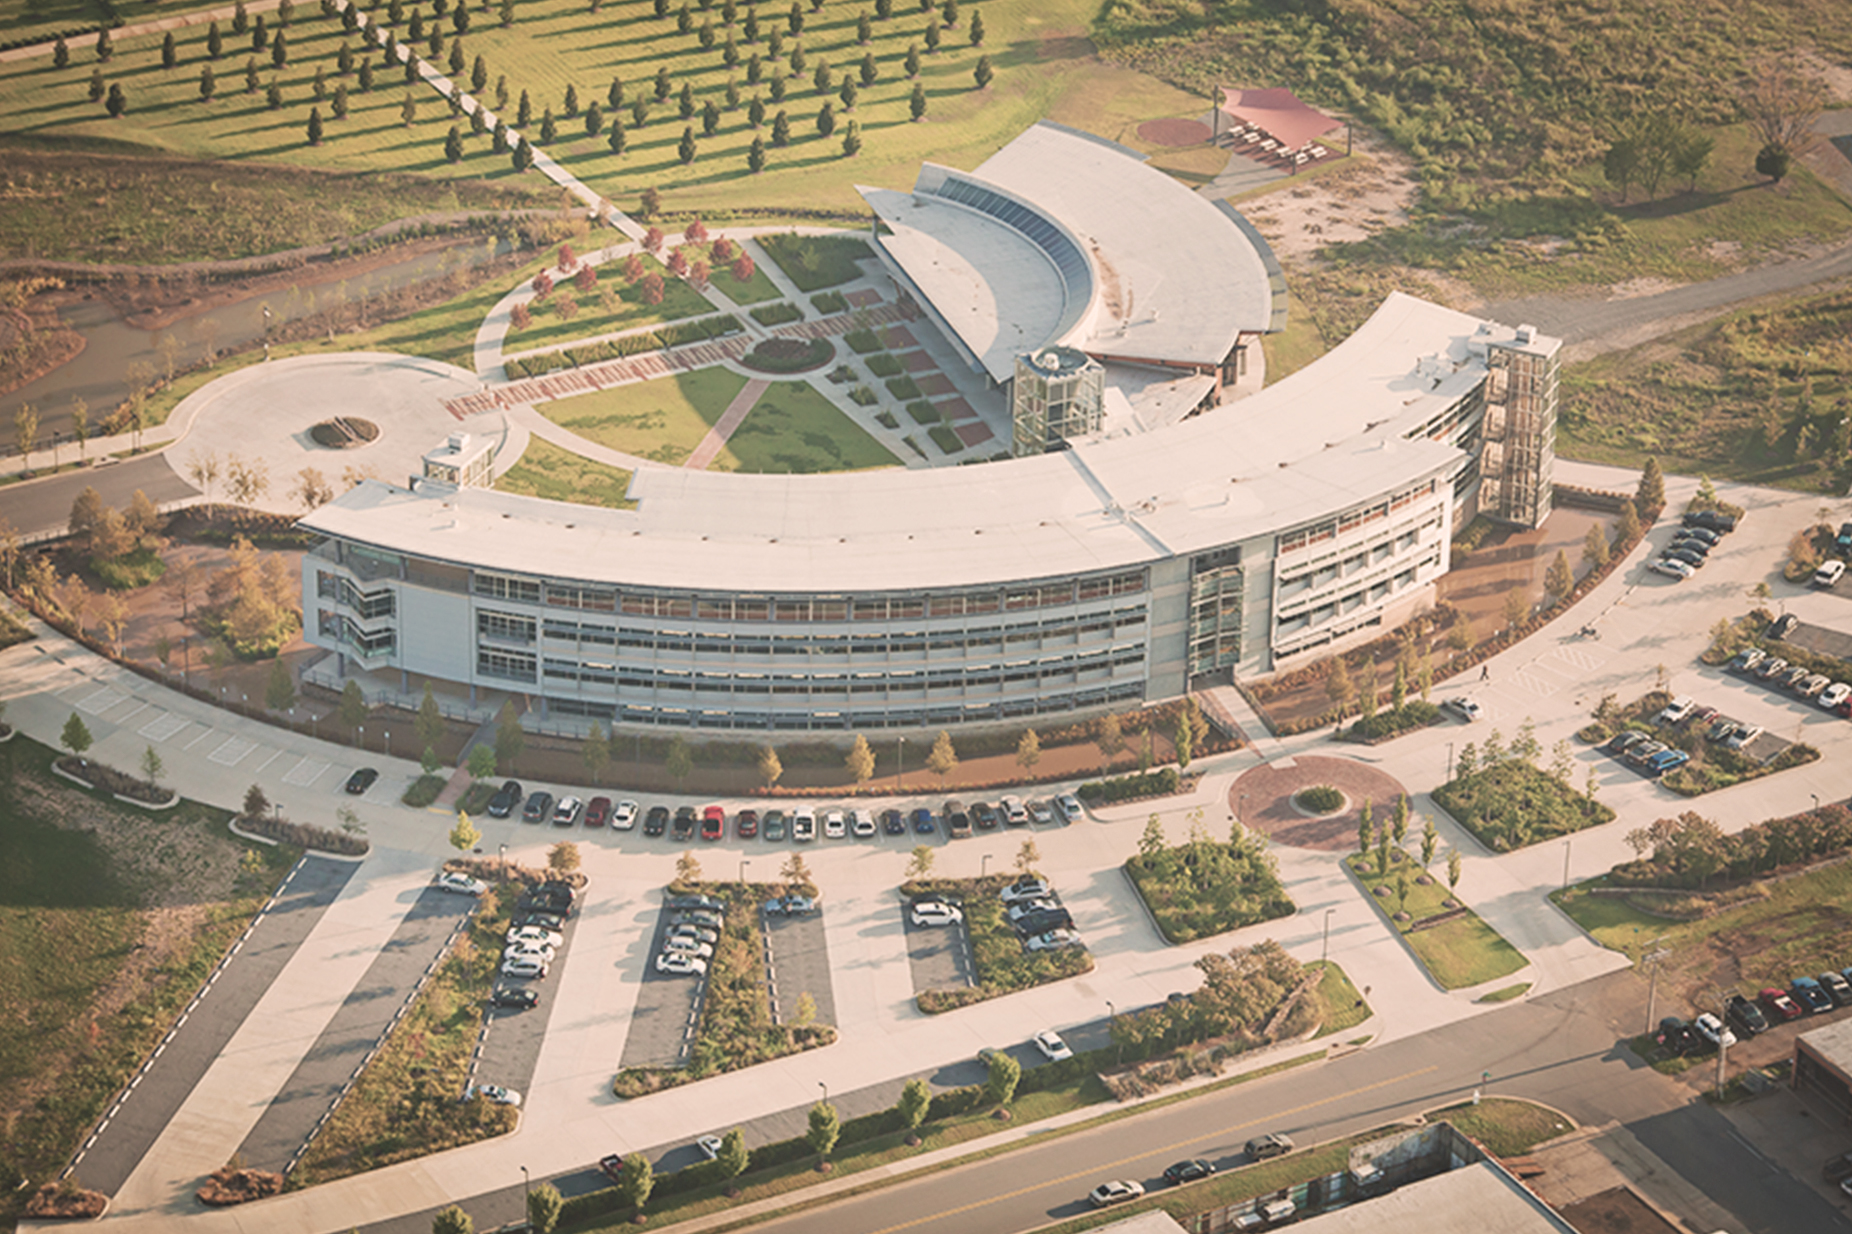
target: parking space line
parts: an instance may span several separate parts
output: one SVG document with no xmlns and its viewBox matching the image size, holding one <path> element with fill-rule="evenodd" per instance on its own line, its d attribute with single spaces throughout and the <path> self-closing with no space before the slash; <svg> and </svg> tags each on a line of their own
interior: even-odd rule
<svg viewBox="0 0 1852 1234">
<path fill-rule="evenodd" d="M 153 741 L 164 741 L 186 728 L 190 721 L 173 713 L 165 711 L 144 723 L 137 733 Z"/>
<path fill-rule="evenodd" d="M 184 748 L 189 750 L 203 741 L 215 731 L 211 727 L 205 727 L 200 734 L 193 738 Z"/>
</svg>

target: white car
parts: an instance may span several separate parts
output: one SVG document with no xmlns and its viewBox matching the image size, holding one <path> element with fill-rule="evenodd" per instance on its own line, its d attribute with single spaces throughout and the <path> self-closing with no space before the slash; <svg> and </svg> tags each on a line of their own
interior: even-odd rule
<svg viewBox="0 0 1852 1234">
<path fill-rule="evenodd" d="M 1011 884 L 1005 886 L 999 893 L 1001 899 L 1006 903 L 1013 903 L 1023 900 L 1046 898 L 1051 895 L 1051 888 L 1046 881 L 1038 878 L 1022 878 Z"/>
<path fill-rule="evenodd" d="M 698 1138 L 696 1144 L 706 1160 L 716 1160 L 723 1145 L 723 1137 L 709 1134 Z"/>
<path fill-rule="evenodd" d="M 471 1100 L 479 1097 L 490 1102 L 519 1108 L 522 1104 L 522 1094 L 517 1090 L 510 1089 L 500 1085 L 472 1085 L 466 1090 L 465 1100 Z"/>
<path fill-rule="evenodd" d="M 1036 899 L 1018 900 L 1010 904 L 1007 910 L 1008 919 L 1013 923 L 1032 915 L 1056 910 L 1061 906 L 1051 898 L 1034 898 Z"/>
<path fill-rule="evenodd" d="M 1705 1013 L 1697 1016 L 1692 1025 L 1712 1048 L 1726 1048 L 1736 1045 L 1736 1039 L 1732 1031 L 1713 1013 Z"/>
<path fill-rule="evenodd" d="M 962 909 L 944 902 L 929 901 L 916 904 L 911 907 L 910 914 L 911 923 L 917 927 L 950 926 L 963 920 Z"/>
<path fill-rule="evenodd" d="M 445 872 L 435 879 L 433 886 L 440 890 L 473 896 L 479 896 L 488 890 L 488 885 L 482 881 L 457 872 Z"/>
<path fill-rule="evenodd" d="M 874 814 L 868 809 L 857 808 L 850 811 L 851 828 L 853 836 L 858 839 L 873 838 L 879 833 Z"/>
<path fill-rule="evenodd" d="M 1688 697 L 1680 697 L 1661 710 L 1655 718 L 1654 723 L 1658 725 L 1671 725 L 1680 723 L 1696 709 L 1696 702 Z"/>
<path fill-rule="evenodd" d="M 1738 725 L 1736 729 L 1722 741 L 1725 747 L 1734 750 L 1740 750 L 1763 733 L 1762 727 L 1751 725 Z"/>
<path fill-rule="evenodd" d="M 579 797 L 569 795 L 563 797 L 557 802 L 551 820 L 553 825 L 560 826 L 577 825 L 583 813 L 583 802 Z"/>
<path fill-rule="evenodd" d="M 1117 1180 L 1098 1185 L 1088 1196 L 1088 1201 L 1094 1208 L 1101 1208 L 1141 1198 L 1145 1193 L 1142 1183 L 1130 1180 Z"/>
<path fill-rule="evenodd" d="M 1048 1029 L 1036 1035 L 1033 1040 L 1037 1048 L 1048 1061 L 1055 1062 L 1073 1058 L 1073 1053 L 1058 1033 Z"/>
<path fill-rule="evenodd" d="M 1049 931 L 1029 938 L 1023 943 L 1025 950 L 1033 952 L 1057 950 L 1082 946 L 1082 940 L 1078 933 L 1071 929 L 1063 928 Z"/>
<path fill-rule="evenodd" d="M 1442 704 L 1443 709 L 1451 712 L 1466 722 L 1472 722 L 1478 720 L 1482 713 L 1482 707 L 1474 700 L 1465 696 L 1448 700 Z"/>
<path fill-rule="evenodd" d="M 1846 563 L 1841 560 L 1832 560 L 1824 563 L 1816 571 L 1812 579 L 1813 586 L 1824 588 L 1830 588 L 1836 585 L 1846 572 Z"/>
<path fill-rule="evenodd" d="M 638 804 L 632 800 L 622 800 L 617 803 L 611 816 L 610 825 L 616 829 L 629 830 L 635 827 L 639 810 Z"/>
<path fill-rule="evenodd" d="M 1041 800 L 1036 800 L 1028 803 L 1028 810 L 1032 823 L 1039 826 L 1051 824 L 1054 820 L 1054 814 L 1048 802 Z"/>
<path fill-rule="evenodd" d="M 1084 816 L 1081 804 L 1077 797 L 1072 794 L 1059 794 L 1055 799 L 1055 806 L 1065 821 L 1072 823 L 1080 820 Z"/>
<path fill-rule="evenodd" d="M 712 944 L 718 941 L 717 931 L 688 922 L 684 922 L 671 927 L 668 932 L 669 938 L 682 937 L 693 939 L 698 942 Z"/>
<path fill-rule="evenodd" d="M 668 975 L 704 975 L 707 968 L 705 959 L 695 956 L 670 952 L 658 956 L 655 963 L 656 970 L 660 973 Z"/>
<path fill-rule="evenodd" d="M 1022 798 L 1012 795 L 1006 795 L 999 800 L 999 810 L 1008 825 L 1015 826 L 1027 825 L 1030 820 L 1026 806 Z"/>
<path fill-rule="evenodd" d="M 532 925 L 516 927 L 509 930 L 506 936 L 506 942 L 510 944 L 526 943 L 558 948 L 563 942 L 563 934 Z"/>
<path fill-rule="evenodd" d="M 1852 697 L 1852 684 L 1836 682 L 1829 685 L 1819 696 L 1817 700 L 1819 706 L 1826 710 L 1834 710 L 1849 697 Z"/>
<path fill-rule="evenodd" d="M 846 838 L 848 832 L 847 819 L 845 813 L 839 809 L 832 808 L 825 811 L 823 817 L 823 834 L 825 838 L 834 839 Z"/>
<path fill-rule="evenodd" d="M 713 956 L 713 946 L 696 938 L 683 935 L 666 937 L 663 944 L 665 954 L 679 954 L 697 957 L 704 960 Z"/>
<path fill-rule="evenodd" d="M 526 978 L 543 978 L 547 975 L 549 967 L 548 962 L 536 956 L 521 954 L 504 957 L 501 973 L 504 977 Z"/>
<path fill-rule="evenodd" d="M 1661 558 L 1653 562 L 1649 568 L 1656 572 L 1680 580 L 1691 578 L 1695 572 L 1692 567 L 1682 562 L 1667 558 Z"/>
<path fill-rule="evenodd" d="M 520 957 L 538 958 L 541 962 L 550 964 L 556 957 L 556 949 L 546 944 L 526 941 L 510 943 L 504 950 L 504 960 Z"/>
</svg>

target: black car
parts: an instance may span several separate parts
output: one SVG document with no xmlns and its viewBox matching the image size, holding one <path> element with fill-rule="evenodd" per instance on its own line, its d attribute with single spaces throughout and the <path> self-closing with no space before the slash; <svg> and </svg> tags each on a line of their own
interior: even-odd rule
<svg viewBox="0 0 1852 1234">
<path fill-rule="evenodd" d="M 1164 1179 L 1173 1186 L 1195 1181 L 1214 1175 L 1217 1171 L 1214 1164 L 1204 1159 L 1192 1159 L 1174 1163 L 1164 1171 Z"/>
<path fill-rule="evenodd" d="M 653 805 L 646 814 L 643 831 L 647 837 L 659 837 L 665 834 L 670 816 L 668 808 L 662 805 Z"/>
<path fill-rule="evenodd" d="M 379 773 L 376 768 L 364 767 L 355 770 L 347 780 L 344 787 L 346 792 L 351 795 L 362 795 L 377 781 Z"/>
<path fill-rule="evenodd" d="M 1702 567 L 1706 561 L 1705 556 L 1693 550 L 1679 548 L 1668 552 L 1664 555 L 1666 559 L 1681 562 L 1695 569 Z"/>
<path fill-rule="evenodd" d="M 555 799 L 549 792 L 539 791 L 528 797 L 522 812 L 522 821 L 536 823 L 547 821 L 551 816 Z"/>
<path fill-rule="evenodd" d="M 1661 1019 L 1655 1041 L 1674 1056 L 1682 1056 L 1695 1051 L 1701 1046 L 1701 1039 L 1694 1028 L 1679 1016 L 1668 1016 Z"/>
<path fill-rule="evenodd" d="M 576 894 L 571 886 L 563 883 L 549 882 L 530 889 L 524 895 L 521 902 L 521 910 L 533 914 L 545 914 L 562 918 L 571 917 L 576 899 Z"/>
<path fill-rule="evenodd" d="M 706 910 L 723 914 L 727 906 L 726 902 L 715 897 L 702 894 L 690 894 L 688 895 L 671 895 L 665 899 L 665 907 L 674 910 Z"/>
<path fill-rule="evenodd" d="M 487 814 L 493 818 L 507 818 L 521 803 L 525 795 L 521 784 L 513 779 L 503 783 L 490 799 L 487 806 Z"/>
<path fill-rule="evenodd" d="M 905 835 L 907 831 L 906 820 L 900 810 L 890 809 L 883 812 L 880 817 L 885 833 L 889 835 Z"/>
<path fill-rule="evenodd" d="M 1013 927 L 1022 938 L 1029 938 L 1059 929 L 1073 929 L 1074 925 L 1071 915 L 1066 908 L 1056 907 L 1028 914 L 1013 922 Z"/>
<path fill-rule="evenodd" d="M 1685 513 L 1681 523 L 1688 528 L 1699 528 L 1725 534 L 1734 531 L 1737 520 L 1732 516 L 1715 510 L 1703 510 Z"/>
<path fill-rule="evenodd" d="M 1649 739 L 1646 734 L 1637 730 L 1627 730 L 1615 735 L 1606 742 L 1603 747 L 1610 754 L 1619 755 L 1623 754 L 1631 747 Z"/>
<path fill-rule="evenodd" d="M 978 830 L 993 830 L 999 826 L 1000 816 L 994 807 L 984 802 L 973 803 L 970 812 L 971 821 Z"/>
<path fill-rule="evenodd" d="M 1674 535 L 1673 542 L 1677 543 L 1689 541 L 1697 541 L 1713 547 L 1720 543 L 1722 538 L 1720 534 L 1714 531 L 1703 528 L 1685 528 Z"/>
<path fill-rule="evenodd" d="M 552 933 L 558 933 L 564 928 L 565 918 L 562 914 L 547 912 L 531 912 L 514 917 L 510 923 L 512 928 L 533 927 L 545 930 Z"/>
<path fill-rule="evenodd" d="M 672 838 L 676 841 L 687 841 L 694 837 L 698 823 L 698 816 L 692 806 L 682 806 L 677 808 L 672 822 Z"/>
<path fill-rule="evenodd" d="M 490 1002 L 497 1007 L 524 1010 L 535 1008 L 538 1002 L 538 993 L 530 988 L 510 987 L 497 987 L 492 994 Z"/>
<path fill-rule="evenodd" d="M 1761 1007 L 1738 992 L 1729 998 L 1726 1011 L 1728 1020 L 1747 1036 L 1759 1035 L 1770 1027 L 1767 1016 Z"/>
<path fill-rule="evenodd" d="M 1692 552 L 1706 557 L 1714 546 L 1710 541 L 1696 539 L 1692 533 L 1684 533 L 1674 537 L 1669 547 L 1669 551 L 1678 552 Z"/>
</svg>

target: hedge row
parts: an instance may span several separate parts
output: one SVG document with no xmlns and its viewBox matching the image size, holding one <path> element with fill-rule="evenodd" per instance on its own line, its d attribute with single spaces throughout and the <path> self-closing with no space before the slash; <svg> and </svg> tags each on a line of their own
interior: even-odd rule
<svg viewBox="0 0 1852 1234">
<path fill-rule="evenodd" d="M 363 856 L 369 851 L 369 842 L 363 837 L 337 830 L 279 819 L 269 814 L 252 817 L 241 817 L 237 823 L 241 830 L 306 849 L 352 856 Z"/>
<path fill-rule="evenodd" d="M 825 292 L 811 297 L 810 302 L 813 308 L 821 315 L 829 315 L 847 311 L 849 306 L 845 296 L 839 292 Z"/>
<path fill-rule="evenodd" d="M 1406 700 L 1401 706 L 1378 711 L 1369 716 L 1362 717 L 1343 731 L 1343 736 L 1354 741 L 1372 743 L 1384 740 L 1431 725 L 1440 715 L 1439 707 L 1425 700 L 1415 698 Z"/>
<path fill-rule="evenodd" d="M 1148 772 L 1083 783 L 1076 791 L 1078 796 L 1091 804 L 1109 804 L 1139 798 L 1171 794 L 1177 791 L 1180 780 L 1179 770 L 1175 767 L 1163 767 Z"/>
<path fill-rule="evenodd" d="M 879 350 L 882 345 L 873 330 L 864 328 L 851 331 L 844 336 L 844 341 L 856 354 L 865 354 Z"/>
<path fill-rule="evenodd" d="M 598 363 L 737 333 L 742 328 L 736 316 L 726 315 L 666 324 L 654 330 L 503 362 L 510 379 L 537 377 L 556 370 Z"/>
<path fill-rule="evenodd" d="M 770 326 L 802 320 L 804 315 L 801 308 L 787 301 L 752 308 L 749 313 L 755 321 L 764 326 Z"/>
</svg>

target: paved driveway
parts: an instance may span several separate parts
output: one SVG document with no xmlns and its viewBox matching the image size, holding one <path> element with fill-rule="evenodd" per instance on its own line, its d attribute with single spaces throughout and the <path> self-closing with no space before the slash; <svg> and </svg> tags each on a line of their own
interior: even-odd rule
<svg viewBox="0 0 1852 1234">
<path fill-rule="evenodd" d="M 657 973 L 654 960 L 661 953 L 674 912 L 665 909 L 658 914 L 648 951 L 642 957 L 643 971 L 620 1062 L 620 1068 L 675 1067 L 685 1063 L 693 1041 L 706 984 L 705 978 Z"/>
<path fill-rule="evenodd" d="M 0 487 L 0 518 L 8 522 L 23 536 L 66 528 L 74 500 L 87 487 L 95 487 L 107 506 L 125 508 L 138 488 L 158 505 L 195 495 L 196 489 L 179 476 L 163 454 L 142 457 L 108 467 L 79 470 L 40 480 Z"/>
</svg>

